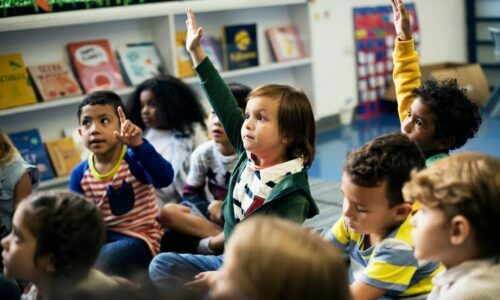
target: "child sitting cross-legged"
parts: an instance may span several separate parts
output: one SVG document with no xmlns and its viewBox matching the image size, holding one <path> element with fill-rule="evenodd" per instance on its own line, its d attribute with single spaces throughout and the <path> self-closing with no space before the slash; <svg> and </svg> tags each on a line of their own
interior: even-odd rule
<svg viewBox="0 0 500 300">
<path fill-rule="evenodd" d="M 417 200 L 421 203 L 421 208 L 413 217 L 410 223 L 413 227 L 412 234 L 415 247 L 415 256 L 419 259 L 441 262 L 447 269 L 433 279 L 434 287 L 428 299 L 453 300 L 491 300 L 500 298 L 500 190 L 500 159 L 477 153 L 459 153 L 443 159 L 422 171 L 412 174 L 411 179 L 404 187 L 403 192 L 406 201 L 413 202 Z"/>
<path fill-rule="evenodd" d="M 424 156 L 417 144 L 401 133 L 394 133 L 378 137 L 350 153 L 344 165 L 341 186 L 343 194 L 343 215 L 326 235 L 326 239 L 350 255 L 350 269 L 352 273 L 351 292 L 354 300 L 365 299 L 424 299 L 432 288 L 431 279 L 440 268 L 439 263 L 418 261 L 415 257 L 411 235 L 410 221 L 412 205 L 404 202 L 402 191 L 403 183 L 407 181 L 413 169 L 420 169 L 424 167 Z"/>
</svg>

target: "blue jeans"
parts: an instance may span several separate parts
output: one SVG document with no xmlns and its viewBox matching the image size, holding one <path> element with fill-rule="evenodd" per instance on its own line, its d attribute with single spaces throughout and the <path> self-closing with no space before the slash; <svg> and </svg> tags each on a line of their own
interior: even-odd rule
<svg viewBox="0 0 500 300">
<path fill-rule="evenodd" d="M 116 275 L 129 278 L 136 273 L 141 272 L 146 272 L 149 264 L 152 258 L 151 252 L 146 242 L 140 239 L 113 232 L 108 230 L 105 244 L 101 249 L 96 262 L 96 267 L 105 273 L 111 275 Z"/>
<path fill-rule="evenodd" d="M 151 262 L 149 268 L 150 277 L 155 285 L 161 288 L 167 289 L 171 286 L 177 286 L 194 279 L 194 276 L 201 272 L 208 271 L 214 271 L 218 269 L 222 266 L 223 256 L 208 255 L 180 254 L 170 252 L 168 253 L 162 253 L 156 256 Z"/>
</svg>

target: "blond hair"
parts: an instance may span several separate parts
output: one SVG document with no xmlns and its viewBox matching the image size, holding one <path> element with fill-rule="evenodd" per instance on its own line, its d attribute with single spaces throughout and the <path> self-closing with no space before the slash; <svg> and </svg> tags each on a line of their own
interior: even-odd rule
<svg viewBox="0 0 500 300">
<path fill-rule="evenodd" d="M 404 185 L 403 190 L 404 197 L 407 202 L 420 201 L 423 205 L 440 209 L 449 220 L 457 215 L 462 215 L 470 222 L 474 230 L 476 243 L 482 257 L 500 254 L 500 246 L 498 236 L 500 236 L 500 159 L 490 156 L 477 153 L 465 152 L 442 159 L 422 171 L 412 173 L 411 180 Z"/>
<path fill-rule="evenodd" d="M 226 256 L 231 255 L 234 259 L 238 272 L 234 274 L 243 292 L 255 299 L 263 300 L 280 299 L 294 300 L 313 299 L 351 299 L 349 291 L 343 259 L 336 249 L 317 236 L 305 231 L 305 229 L 288 221 L 274 217 L 255 216 L 237 226 L 234 233 L 229 241 Z"/>
<path fill-rule="evenodd" d="M 13 160 L 15 158 L 19 156 L 19 153 L 17 149 L 16 149 L 8 135 L 0 128 L 0 167 L 3 167 Z"/>
</svg>

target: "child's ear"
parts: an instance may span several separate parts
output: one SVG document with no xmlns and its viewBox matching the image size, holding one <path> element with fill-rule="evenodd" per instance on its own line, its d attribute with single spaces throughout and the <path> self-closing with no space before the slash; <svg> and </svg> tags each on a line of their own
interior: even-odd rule
<svg viewBox="0 0 500 300">
<path fill-rule="evenodd" d="M 37 267 L 42 271 L 45 273 L 49 273 L 50 274 L 55 272 L 55 267 L 52 261 L 53 261 L 52 256 L 47 255 L 43 255 L 37 259 Z"/>
<path fill-rule="evenodd" d="M 471 231 L 471 227 L 469 221 L 465 217 L 461 215 L 457 215 L 452 218 L 450 222 L 450 241 L 452 245 L 456 246 L 464 244 L 470 237 L 472 232 Z"/>
<path fill-rule="evenodd" d="M 79 126 L 77 129 L 80 136 L 81 138 L 82 136 L 81 127 Z"/>
<path fill-rule="evenodd" d="M 441 139 L 439 145 L 438 144 L 438 149 L 443 150 L 447 150 L 451 148 L 455 143 L 455 137 L 449 137 Z"/>
<path fill-rule="evenodd" d="M 394 212 L 396 213 L 395 218 L 396 216 L 396 221 L 401 222 L 405 220 L 412 211 L 412 204 L 407 203 L 403 203 L 403 204 L 398 205 L 395 207 L 396 211 Z"/>
</svg>

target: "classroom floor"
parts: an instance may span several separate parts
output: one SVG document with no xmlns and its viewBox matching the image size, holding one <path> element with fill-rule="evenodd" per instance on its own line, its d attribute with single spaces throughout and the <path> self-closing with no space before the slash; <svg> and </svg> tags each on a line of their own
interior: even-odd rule
<svg viewBox="0 0 500 300">
<path fill-rule="evenodd" d="M 314 178 L 326 179 L 340 182 L 341 178 L 341 169 L 347 152 L 354 148 L 358 147 L 370 140 L 380 135 L 400 130 L 399 120 L 396 114 L 383 114 L 368 120 L 355 120 L 349 125 L 339 127 L 320 133 L 317 138 L 316 157 L 314 162 L 309 171 L 309 175 Z M 476 138 L 470 140 L 461 148 L 455 152 L 466 151 L 475 151 L 484 153 L 495 156 L 500 157 L 500 118 L 484 118 L 482 125 Z"/>
</svg>

